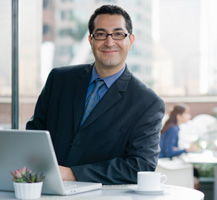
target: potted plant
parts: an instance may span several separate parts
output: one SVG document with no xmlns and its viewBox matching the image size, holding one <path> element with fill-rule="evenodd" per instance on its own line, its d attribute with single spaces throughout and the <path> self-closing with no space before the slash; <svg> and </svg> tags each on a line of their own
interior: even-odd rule
<svg viewBox="0 0 217 200">
<path fill-rule="evenodd" d="M 43 181 L 45 177 L 43 174 L 44 173 L 37 173 L 33 172 L 27 168 L 25 167 L 21 168 L 23 169 L 18 169 L 13 172 L 11 172 L 11 174 L 13 177 L 13 182 L 15 193 L 15 197 L 18 199 L 33 199 L 40 198 L 42 189 Z"/>
</svg>

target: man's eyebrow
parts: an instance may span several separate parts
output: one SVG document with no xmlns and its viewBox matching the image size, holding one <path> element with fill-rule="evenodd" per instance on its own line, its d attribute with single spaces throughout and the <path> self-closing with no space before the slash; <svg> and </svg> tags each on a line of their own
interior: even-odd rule
<svg viewBox="0 0 217 200">
<path fill-rule="evenodd" d="M 99 28 L 94 31 L 96 32 L 101 31 L 106 32 L 105 29 L 101 28 Z"/>
<path fill-rule="evenodd" d="M 122 28 L 116 28 L 112 31 L 121 31 L 119 30 L 124 31 L 124 29 Z"/>
<path fill-rule="evenodd" d="M 96 32 L 101 31 L 106 32 L 106 30 L 102 28 L 98 28 L 94 31 Z M 122 28 L 117 28 L 113 29 L 113 31 L 124 31 L 124 29 Z"/>
</svg>

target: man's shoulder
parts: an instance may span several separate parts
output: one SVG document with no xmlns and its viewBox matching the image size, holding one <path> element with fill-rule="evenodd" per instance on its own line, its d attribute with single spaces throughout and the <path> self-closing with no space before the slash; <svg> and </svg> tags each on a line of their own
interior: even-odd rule
<svg viewBox="0 0 217 200">
<path fill-rule="evenodd" d="M 161 100 L 161 99 L 151 87 L 147 84 L 143 82 L 133 75 L 132 74 L 131 81 L 130 85 L 134 93 L 140 94 L 145 98 L 150 97 L 155 98 Z"/>
<path fill-rule="evenodd" d="M 51 82 L 60 84 L 61 83 L 65 83 L 72 84 L 72 82 L 76 81 L 80 77 L 84 77 L 84 76 L 88 77 L 91 73 L 92 65 L 90 64 L 82 64 L 84 65 L 79 65 L 67 66 L 57 67 L 53 68 L 49 74 L 47 81 L 48 83 Z"/>
<path fill-rule="evenodd" d="M 55 73 L 62 73 L 66 74 L 74 72 L 72 73 L 79 73 L 86 69 L 90 69 L 91 68 L 91 64 L 79 64 L 81 65 L 76 65 L 64 66 L 52 68 L 54 69 L 52 71 Z"/>
</svg>

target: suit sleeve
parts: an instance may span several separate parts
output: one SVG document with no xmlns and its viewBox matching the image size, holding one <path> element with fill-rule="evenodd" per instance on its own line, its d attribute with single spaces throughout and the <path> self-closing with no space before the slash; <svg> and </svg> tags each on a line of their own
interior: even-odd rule
<svg viewBox="0 0 217 200">
<path fill-rule="evenodd" d="M 123 157 L 119 157 L 109 160 L 98 163 L 76 166 L 71 167 L 78 181 L 100 182 L 104 184 L 116 184 L 137 183 L 137 171 L 154 171 L 156 167 L 158 158 L 159 150 L 159 131 L 160 133 L 162 119 L 164 115 L 164 104 L 162 100 L 158 98 L 155 102 L 146 109 L 140 117 L 130 135 L 128 144 L 127 148 Z"/>
</svg>

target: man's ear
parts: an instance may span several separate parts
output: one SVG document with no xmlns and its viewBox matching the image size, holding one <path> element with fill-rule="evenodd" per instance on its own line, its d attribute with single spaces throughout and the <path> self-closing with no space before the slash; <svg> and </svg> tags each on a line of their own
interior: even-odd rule
<svg viewBox="0 0 217 200">
<path fill-rule="evenodd" d="M 91 46 L 92 42 L 91 44 L 92 39 L 90 35 L 88 36 L 88 40 Z"/>
<path fill-rule="evenodd" d="M 135 36 L 136 35 L 132 34 L 130 36 L 130 40 L 131 46 L 135 40 Z"/>
<path fill-rule="evenodd" d="M 131 34 L 129 38 L 130 42 L 129 49 L 130 50 L 134 41 L 135 41 L 135 35 L 133 34 Z"/>
</svg>

